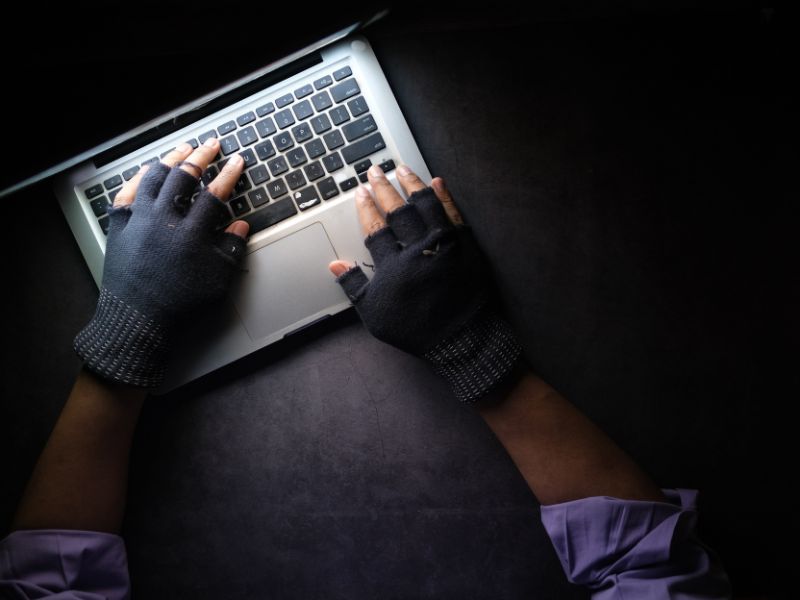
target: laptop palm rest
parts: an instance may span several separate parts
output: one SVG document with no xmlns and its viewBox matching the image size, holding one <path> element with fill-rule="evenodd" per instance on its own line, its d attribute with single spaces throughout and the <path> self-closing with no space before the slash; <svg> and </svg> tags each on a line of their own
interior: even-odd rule
<svg viewBox="0 0 800 600">
<path fill-rule="evenodd" d="M 234 305 L 250 338 L 255 341 L 284 329 L 347 299 L 328 268 L 328 263 L 338 258 L 323 227 L 318 221 L 307 227 L 248 255 L 243 266 L 244 271 L 233 296 Z"/>
</svg>

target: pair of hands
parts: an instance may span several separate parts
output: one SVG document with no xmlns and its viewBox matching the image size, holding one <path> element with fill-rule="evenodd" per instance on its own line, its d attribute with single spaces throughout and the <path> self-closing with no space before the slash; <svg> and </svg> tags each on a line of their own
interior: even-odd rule
<svg viewBox="0 0 800 600">
<path fill-rule="evenodd" d="M 162 162 L 141 171 L 122 188 L 109 212 L 110 221 L 102 287 L 95 317 L 76 339 L 75 348 L 91 370 L 111 380 L 144 387 L 156 387 L 163 378 L 170 337 L 175 325 L 197 309 L 223 297 L 245 254 L 246 221 L 235 221 L 222 230 L 230 215 L 222 202 L 230 195 L 244 168 L 240 155 L 232 155 L 215 179 L 191 201 L 198 179 L 219 152 L 219 142 L 213 137 L 196 149 L 184 143 L 166 156 Z M 369 331 L 381 340 L 431 361 L 439 372 L 451 380 L 469 381 L 456 395 L 468 400 L 481 395 L 508 371 L 520 352 L 506 326 L 483 309 L 488 301 L 489 278 L 487 266 L 442 179 L 434 179 L 430 188 L 404 165 L 397 169 L 397 179 L 409 199 L 407 203 L 377 165 L 367 172 L 373 192 L 361 185 L 356 192 L 357 211 L 376 270 L 371 282 L 359 267 L 338 260 L 328 266 L 354 305 Z"/>
</svg>

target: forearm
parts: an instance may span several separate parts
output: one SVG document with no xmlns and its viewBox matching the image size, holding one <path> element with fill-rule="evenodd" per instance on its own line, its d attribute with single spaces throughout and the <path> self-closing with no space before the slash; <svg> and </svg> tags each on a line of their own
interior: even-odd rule
<svg viewBox="0 0 800 600">
<path fill-rule="evenodd" d="M 82 369 L 30 479 L 12 526 L 13 530 L 50 528 L 118 532 L 122 523 L 127 486 L 128 461 L 132 437 L 145 395 L 144 391 L 134 388 L 111 384 Z"/>
<path fill-rule="evenodd" d="M 537 376 L 523 369 L 507 385 L 477 405 L 478 411 L 505 447 L 541 504 L 551 504 L 594 496 L 609 496 L 627 499 L 664 501 L 660 490 L 639 467 L 604 433 L 562 396 Z"/>
</svg>

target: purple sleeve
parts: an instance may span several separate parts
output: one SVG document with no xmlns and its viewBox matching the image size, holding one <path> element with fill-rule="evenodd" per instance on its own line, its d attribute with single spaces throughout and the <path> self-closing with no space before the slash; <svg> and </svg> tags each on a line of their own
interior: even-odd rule
<svg viewBox="0 0 800 600">
<path fill-rule="evenodd" d="M 694 534 L 697 515 L 695 506 L 697 490 L 663 490 L 669 502 L 631 501 L 608 497 L 594 497 L 541 507 L 542 520 L 569 580 L 592 590 L 592 600 L 620 600 L 630 598 L 697 600 L 729 598 L 731 593 L 727 577 L 713 553 L 698 541 Z"/>
<path fill-rule="evenodd" d="M 124 542 L 119 536 L 106 533 L 70 530 L 23 530 L 14 532 L 0 542 L 0 597 L 23 600 L 46 598 L 64 600 L 124 600 L 130 598 L 130 586 Z"/>
</svg>

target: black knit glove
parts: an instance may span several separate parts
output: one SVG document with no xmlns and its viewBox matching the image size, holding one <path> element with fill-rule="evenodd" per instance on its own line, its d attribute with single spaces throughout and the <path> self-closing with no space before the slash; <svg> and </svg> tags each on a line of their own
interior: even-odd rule
<svg viewBox="0 0 800 600">
<path fill-rule="evenodd" d="M 245 240 L 241 237 L 221 230 L 219 226 L 229 219 L 228 211 L 222 202 L 205 189 L 192 204 L 190 200 L 198 181 L 185 171 L 158 163 L 142 177 L 133 206 L 109 209 L 109 226 L 102 284 L 96 312 L 90 323 L 75 337 L 74 348 L 89 369 L 107 379 L 140 387 L 156 387 L 163 381 L 170 336 L 180 322 L 200 306 L 219 300 L 225 293 L 244 253 Z"/>
<path fill-rule="evenodd" d="M 468 227 L 452 225 L 432 188 L 426 188 L 411 195 L 407 204 L 389 213 L 386 218 L 387 226 L 370 235 L 365 241 L 375 263 L 375 275 L 370 282 L 360 267 L 351 268 L 337 279 L 354 305 L 369 331 L 381 340 L 430 361 L 438 373 L 447 378 L 459 400 L 470 402 L 479 399 L 510 373 L 520 354 L 520 347 L 507 324 L 488 307 L 490 274 L 487 264 Z"/>
</svg>

